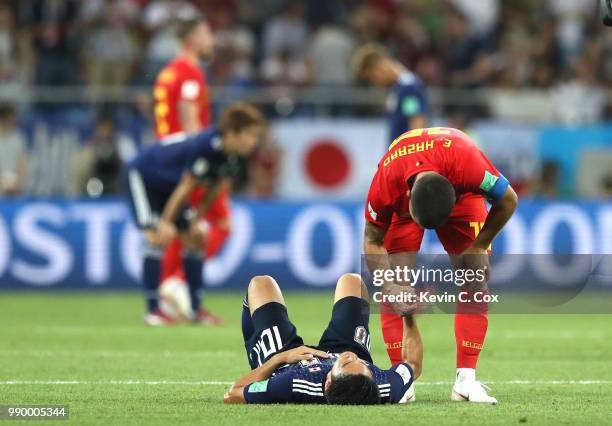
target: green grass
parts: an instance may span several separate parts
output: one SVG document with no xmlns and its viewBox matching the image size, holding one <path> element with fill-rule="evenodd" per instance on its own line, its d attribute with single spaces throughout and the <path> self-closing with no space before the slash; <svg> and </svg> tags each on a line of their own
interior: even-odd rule
<svg viewBox="0 0 612 426">
<path fill-rule="evenodd" d="M 0 299 L 0 404 L 69 404 L 70 422 L 81 424 L 211 424 L 215 425 L 292 424 L 308 425 L 347 424 L 429 424 L 609 424 L 612 413 L 612 316 L 596 315 L 575 316 L 515 315 L 492 315 L 486 346 L 479 365 L 479 379 L 491 383 L 492 392 L 501 402 L 496 407 L 450 402 L 450 383 L 454 375 L 453 317 L 449 315 L 425 315 L 419 319 L 425 343 L 425 369 L 417 388 L 417 402 L 406 406 L 357 407 L 283 406 L 224 406 L 221 401 L 226 385 L 196 383 L 217 381 L 228 382 L 245 373 L 247 365 L 239 327 L 241 300 L 239 294 L 212 294 L 208 300 L 210 307 L 229 321 L 223 328 L 180 326 L 169 328 L 146 328 L 141 322 L 142 300 L 135 294 L 22 295 L 2 293 Z M 332 296 L 323 295 L 288 294 L 287 302 L 291 316 L 306 342 L 316 342 L 328 319 Z M 373 315 L 373 356 L 380 366 L 387 365 L 377 318 Z M 554 381 L 593 380 L 601 383 L 571 385 Z M 175 382 L 155 384 L 126 384 L 127 381 Z M 78 384 L 48 384 L 49 381 L 78 381 Z M 8 380 L 40 383 L 6 384 Z M 516 380 L 530 381 L 526 384 L 507 383 Z"/>
</svg>

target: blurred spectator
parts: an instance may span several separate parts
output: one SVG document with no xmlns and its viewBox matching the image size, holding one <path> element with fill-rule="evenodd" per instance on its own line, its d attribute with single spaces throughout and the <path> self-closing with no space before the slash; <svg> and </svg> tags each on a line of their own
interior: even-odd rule
<svg viewBox="0 0 612 426">
<path fill-rule="evenodd" d="M 311 39 L 309 49 L 309 58 L 313 74 L 313 81 L 320 85 L 328 85 L 333 84 L 348 85 L 352 80 L 350 66 L 350 62 L 354 47 L 354 42 L 350 34 L 343 29 L 330 23 L 323 23 L 318 28 Z"/>
<path fill-rule="evenodd" d="M 417 71 L 427 83 L 455 88 L 485 87 L 491 85 L 503 88 L 535 87 L 545 89 L 556 85 L 578 55 L 598 56 L 600 60 L 589 62 L 600 71 L 612 69 L 612 36 L 602 42 L 605 35 L 602 28 L 594 25 L 595 11 L 592 0 L 549 0 L 543 4 L 524 0 L 505 2 L 498 0 L 415 0 L 405 1 L 383 0 L 263 0 L 259 1 L 173 0 L 21 0 L 9 3 L 17 12 L 17 27 L 9 7 L 0 7 L 0 81 L 6 81 L 7 75 L 27 76 L 26 72 L 15 71 L 32 56 L 36 61 L 34 83 L 49 86 L 78 84 L 82 76 L 94 87 L 125 85 L 132 70 L 142 70 L 140 82 L 151 83 L 162 65 L 175 55 L 179 46 L 175 33 L 174 22 L 178 19 L 189 19 L 201 13 L 208 15 L 219 40 L 217 60 L 211 64 L 211 75 L 217 85 L 241 86 L 257 82 L 258 75 L 266 84 L 293 85 L 349 81 L 344 59 L 353 44 L 374 41 L 387 47 L 402 64 Z M 30 35 L 34 55 L 19 47 L 26 44 Z M 596 38 L 602 46 L 588 53 L 590 43 Z M 80 58 L 85 58 L 85 68 L 81 69 Z M 310 68 L 304 60 L 310 55 Z"/>
<path fill-rule="evenodd" d="M 214 84 L 230 86 L 243 86 L 252 84 L 255 79 L 254 60 L 256 40 L 252 30 L 245 26 L 239 25 L 230 9 L 219 7 L 210 16 L 210 21 L 214 29 L 215 37 L 215 60 L 211 63 L 210 76 Z"/>
<path fill-rule="evenodd" d="M 273 56 L 263 61 L 261 68 L 261 75 L 263 82 L 273 87 L 280 89 L 288 89 L 292 86 L 296 86 L 302 85 L 310 80 L 310 74 L 305 62 L 302 58 L 295 58 L 290 50 L 281 50 Z"/>
<path fill-rule="evenodd" d="M 558 71 L 562 69 L 563 63 L 562 58 L 561 49 L 556 36 L 557 32 L 557 28 L 554 22 L 550 21 L 543 24 L 539 29 L 539 35 L 531 44 L 531 57 L 530 61 L 531 69 L 531 82 L 534 87 L 545 89 L 552 87 L 558 77 Z"/>
<path fill-rule="evenodd" d="M 310 1 L 305 2 L 307 21 L 311 27 L 316 29 L 323 24 L 334 24 L 344 28 L 347 26 L 349 17 L 350 9 L 354 8 L 354 2 L 350 1 L 308 0 Z"/>
<path fill-rule="evenodd" d="M 81 19 L 86 23 L 98 20 L 103 19 L 105 15 L 110 13 L 114 15 L 118 14 L 130 21 L 136 20 L 140 11 L 139 0 L 88 0 L 81 5 L 80 14 Z M 108 6 L 112 6 L 109 10 Z"/>
<path fill-rule="evenodd" d="M 190 2 L 186 0 L 154 0 L 149 2 L 143 12 L 143 23 L 147 29 L 157 30 L 177 20 L 188 20 L 195 19 L 199 14 L 197 8 Z"/>
<path fill-rule="evenodd" d="M 257 149 L 250 158 L 248 174 L 248 186 L 247 191 L 250 196 L 257 198 L 270 198 L 276 195 L 278 179 L 281 172 L 282 156 L 282 152 L 276 143 L 270 131 L 268 131 L 262 139 L 260 144 Z"/>
<path fill-rule="evenodd" d="M 25 12 L 32 27 L 33 33 L 33 46 L 35 53 L 35 84 L 42 86 L 51 86 L 72 85 L 78 82 L 79 37 L 77 31 L 77 23 L 79 4 L 76 0 L 31 0 L 24 3 L 29 6 Z"/>
<path fill-rule="evenodd" d="M 378 40 L 385 40 L 391 28 L 393 15 L 384 7 L 378 7 L 375 1 L 365 1 L 353 9 L 355 10 L 350 20 L 358 42 L 360 43 Z"/>
<path fill-rule="evenodd" d="M 592 124 L 599 122 L 602 118 L 604 110 L 605 100 L 605 94 L 602 87 L 597 79 L 597 70 L 590 62 L 585 59 L 581 58 L 574 61 L 571 73 L 571 77 L 566 81 L 558 85 L 552 92 L 553 101 L 557 118 L 562 122 L 569 125 Z"/>
<path fill-rule="evenodd" d="M 484 66 L 485 62 L 479 62 L 480 67 L 475 67 L 476 62 L 482 52 L 480 43 L 477 38 L 470 33 L 467 18 L 460 12 L 455 10 L 450 13 L 447 24 L 446 32 L 442 38 L 442 50 L 441 54 L 444 59 L 448 77 L 448 84 L 455 88 L 462 88 L 478 86 L 484 83 L 485 79 L 488 75 L 488 68 Z"/>
<path fill-rule="evenodd" d="M 178 52 L 180 48 L 180 43 L 176 36 L 176 30 L 174 23 L 178 20 L 190 20 L 196 18 L 200 13 L 196 7 L 187 0 L 152 0 L 145 8 L 142 14 L 142 22 L 146 30 L 150 33 L 150 37 L 146 51 L 146 62 L 145 69 L 146 81 L 149 83 L 153 82 L 156 76 L 166 63 L 170 62 Z"/>
<path fill-rule="evenodd" d="M 452 0 L 452 2 L 467 18 L 469 25 L 469 31 L 474 35 L 481 36 L 486 35 L 493 30 L 493 28 L 497 22 L 498 16 L 500 9 L 500 0 Z"/>
<path fill-rule="evenodd" d="M 553 161 L 546 161 L 542 164 L 539 184 L 536 193 L 536 195 L 547 198 L 557 198 L 560 194 L 560 169 L 558 164 Z"/>
<path fill-rule="evenodd" d="M 114 121 L 108 117 L 102 117 L 96 122 L 93 139 L 86 144 L 75 157 L 74 170 L 76 189 L 76 194 L 86 194 L 91 197 L 118 193 L 120 188 L 120 174 L 123 162 L 127 159 L 122 158 L 122 154 L 134 150 L 128 146 L 132 143 L 125 138 L 117 134 Z"/>
<path fill-rule="evenodd" d="M 430 41 L 423 25 L 416 19 L 408 14 L 399 14 L 393 21 L 390 31 L 388 45 L 393 52 L 395 57 L 402 63 L 411 67 L 417 62 L 418 57 L 430 48 Z"/>
<path fill-rule="evenodd" d="M 299 2 L 294 0 L 288 2 L 281 13 L 266 22 L 263 35 L 264 56 L 266 59 L 277 58 L 289 54 L 291 62 L 297 62 L 302 60 L 305 53 L 305 48 L 307 43 L 308 29 L 305 21 L 303 5 Z"/>
<path fill-rule="evenodd" d="M 19 67 L 18 49 L 16 35 L 16 29 L 14 23 L 14 17 L 12 9 L 4 4 L 0 4 L 0 84 L 5 84 L 17 80 L 20 72 Z"/>
<path fill-rule="evenodd" d="M 551 11 L 560 23 L 558 29 L 558 35 L 566 62 L 570 61 L 580 52 L 580 48 L 583 38 L 587 19 L 596 13 L 597 7 L 592 0 L 548 0 Z"/>
<path fill-rule="evenodd" d="M 608 175 L 604 177 L 601 183 L 601 187 L 600 192 L 602 196 L 603 197 L 608 198 L 612 198 L 612 174 L 608 174 Z"/>
<path fill-rule="evenodd" d="M 138 11 L 135 4 L 130 0 L 111 0 L 106 2 L 93 1 L 87 3 L 88 8 L 83 11 L 86 17 L 86 22 L 89 28 L 86 44 L 85 54 L 87 61 L 87 79 L 94 91 L 94 98 L 98 97 L 105 88 L 112 87 L 123 87 L 128 80 L 137 49 L 132 37 L 129 26 L 130 22 L 136 18 Z"/>
<path fill-rule="evenodd" d="M 19 129 L 17 123 L 17 115 L 14 109 L 8 106 L 4 106 L 0 105 L 0 193 L 4 196 L 13 196 L 18 195 L 24 190 L 26 182 L 27 166 L 27 147 L 25 137 Z"/>
<path fill-rule="evenodd" d="M 533 43 L 533 40 L 528 32 L 527 25 L 522 16 L 515 15 L 509 25 L 510 30 L 504 33 L 500 41 L 500 47 L 494 58 L 498 62 L 492 71 L 498 71 L 495 78 L 495 85 L 500 88 L 511 89 L 515 89 L 524 85 L 530 81 L 531 64 L 530 49 Z M 482 78 L 486 76 L 486 73 L 481 73 Z"/>
</svg>

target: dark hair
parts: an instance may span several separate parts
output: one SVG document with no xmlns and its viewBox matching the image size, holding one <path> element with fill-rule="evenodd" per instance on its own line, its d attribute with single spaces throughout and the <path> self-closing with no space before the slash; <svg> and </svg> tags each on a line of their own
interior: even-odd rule
<svg viewBox="0 0 612 426">
<path fill-rule="evenodd" d="M 208 23 L 203 17 L 199 16 L 194 18 L 186 19 L 182 19 L 177 21 L 176 26 L 176 33 L 177 37 L 181 40 L 185 40 L 199 25 L 203 23 Z"/>
<path fill-rule="evenodd" d="M 352 66 L 354 74 L 361 79 L 366 79 L 366 73 L 374 66 L 383 60 L 389 58 L 389 54 L 383 46 L 373 43 L 367 43 L 357 49 L 352 59 Z"/>
<path fill-rule="evenodd" d="M 425 175 L 416 181 L 411 191 L 410 196 L 411 209 L 413 214 L 420 225 L 426 229 L 435 229 L 443 225 L 448 219 L 454 206 L 456 199 L 455 191 L 451 183 L 444 177 L 435 173 Z"/>
<path fill-rule="evenodd" d="M 260 111 L 250 104 L 239 102 L 231 105 L 223 112 L 220 118 L 218 126 L 221 133 L 225 133 L 229 131 L 239 132 L 251 126 L 263 126 L 265 121 Z"/>
<path fill-rule="evenodd" d="M 338 375 L 332 377 L 331 383 L 325 392 L 326 399 L 328 404 L 339 405 L 374 405 L 380 403 L 380 395 L 378 387 L 373 378 L 363 374 L 352 374 L 348 375 Z"/>
</svg>

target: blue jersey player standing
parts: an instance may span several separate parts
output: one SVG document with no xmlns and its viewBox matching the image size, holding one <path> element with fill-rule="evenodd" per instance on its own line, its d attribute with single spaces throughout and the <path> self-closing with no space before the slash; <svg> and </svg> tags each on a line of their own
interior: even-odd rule
<svg viewBox="0 0 612 426">
<path fill-rule="evenodd" d="M 332 317 L 317 346 L 305 346 L 294 325 L 289 319 L 280 288 L 274 279 L 268 276 L 258 276 L 251 280 L 243 307 L 242 331 L 251 372 L 236 381 L 224 396 L 225 403 L 240 403 L 259 404 L 282 403 L 361 405 L 410 402 L 414 400 L 414 380 L 421 374 L 423 351 L 421 337 L 414 317 L 405 317 L 403 361 L 386 371 L 374 365 L 370 353 L 369 306 L 367 290 L 359 275 L 345 274 L 338 281 L 335 291 Z"/>
<path fill-rule="evenodd" d="M 428 106 L 425 86 L 418 76 L 408 70 L 400 63 L 391 58 L 383 47 L 369 43 L 358 49 L 353 58 L 353 67 L 355 72 L 360 79 L 376 86 L 392 88 L 387 103 L 389 134 L 389 143 L 407 131 L 427 127 Z"/>
<path fill-rule="evenodd" d="M 204 234 L 198 222 L 220 190 L 239 169 L 239 158 L 250 154 L 256 146 L 263 124 L 263 118 L 257 109 L 247 104 L 233 104 L 221 115 L 218 127 L 188 136 L 181 134 L 167 138 L 146 148 L 127 167 L 126 184 L 134 218 L 139 228 L 145 231 L 147 246 L 144 257 L 142 278 L 147 302 L 147 313 L 144 321 L 150 325 L 163 325 L 173 322 L 159 308 L 158 286 L 161 272 L 161 259 L 164 249 L 177 235 L 181 239 L 183 250 L 183 265 L 189 288 L 193 312 L 198 312 L 201 301 L 203 257 L 202 252 Z M 189 197 L 198 186 L 204 186 L 209 189 L 196 212 L 188 206 Z"/>
</svg>

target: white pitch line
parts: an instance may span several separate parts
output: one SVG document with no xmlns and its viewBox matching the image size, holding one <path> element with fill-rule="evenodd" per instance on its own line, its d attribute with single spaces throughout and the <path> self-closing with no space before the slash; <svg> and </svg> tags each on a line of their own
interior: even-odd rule
<svg viewBox="0 0 612 426">
<path fill-rule="evenodd" d="M 68 380 L 52 380 L 48 381 L 34 380 L 8 380 L 6 381 L 0 381 L 0 386 L 3 385 L 182 385 L 191 386 L 230 385 L 234 382 L 224 381 L 171 381 L 161 380 L 157 381 L 137 380 L 110 380 L 90 381 Z M 543 380 L 512 380 L 508 381 L 489 381 L 485 384 L 498 385 L 591 385 L 612 384 L 612 380 L 551 380 L 547 381 Z M 453 385 L 452 381 L 443 381 L 417 382 L 417 386 Z"/>
</svg>

